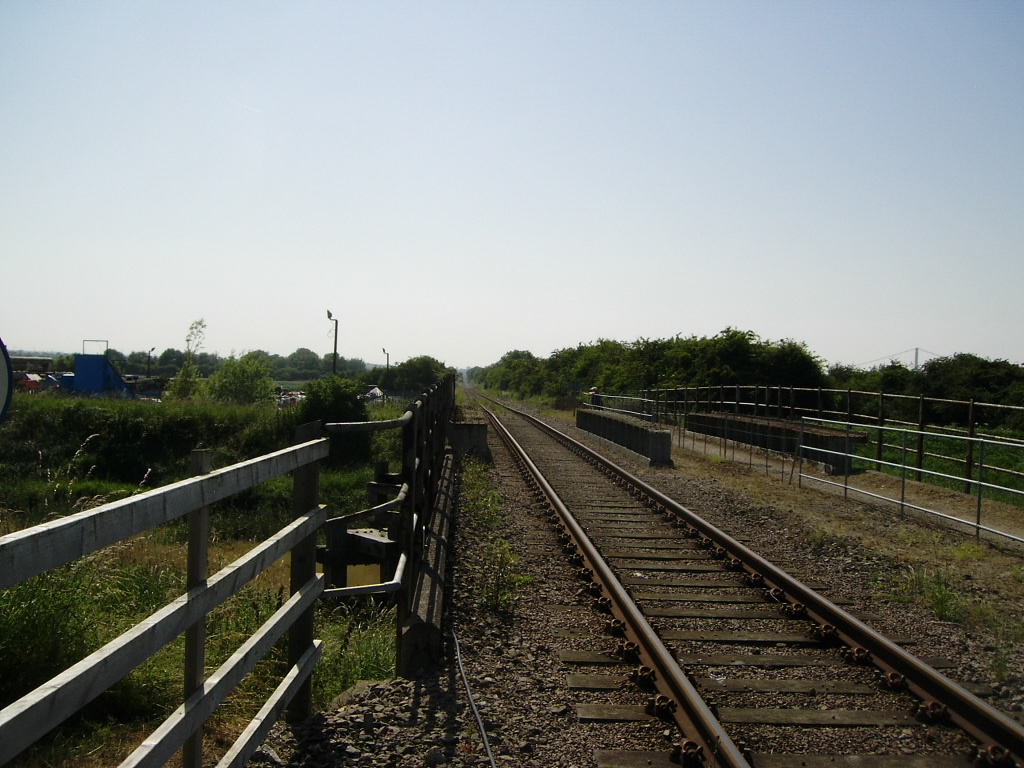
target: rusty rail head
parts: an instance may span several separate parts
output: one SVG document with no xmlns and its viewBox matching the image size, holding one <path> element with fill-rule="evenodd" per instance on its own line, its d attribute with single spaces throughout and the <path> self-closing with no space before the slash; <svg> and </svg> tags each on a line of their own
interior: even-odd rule
<svg viewBox="0 0 1024 768">
<path fill-rule="evenodd" d="M 582 529 L 523 449 L 492 412 L 484 408 L 486 413 L 501 437 L 517 457 L 518 462 L 531 477 L 557 514 L 587 568 L 593 573 L 595 582 L 602 586 L 604 606 L 622 625 L 626 643 L 632 644 L 627 653 L 634 655 L 641 668 L 651 670 L 646 676 L 669 701 L 655 697 L 652 701 L 656 715 L 674 722 L 682 737 L 681 750 L 700 751 L 703 758 L 700 764 L 709 768 L 749 768 L 749 764 L 723 727 L 708 707 Z"/>
</svg>

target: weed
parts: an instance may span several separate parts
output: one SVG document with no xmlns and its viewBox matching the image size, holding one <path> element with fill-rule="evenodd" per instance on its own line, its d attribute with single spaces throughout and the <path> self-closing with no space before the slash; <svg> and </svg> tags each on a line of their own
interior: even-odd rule
<svg viewBox="0 0 1024 768">
<path fill-rule="evenodd" d="M 1010 675 L 1010 670 L 1009 666 L 1010 658 L 1010 652 L 1005 646 L 1001 645 L 996 648 L 992 665 L 992 672 L 998 682 L 1006 682 Z"/>
<path fill-rule="evenodd" d="M 988 551 L 986 546 L 975 540 L 964 540 L 955 546 L 952 553 L 953 559 L 958 562 L 975 561 L 983 559 Z"/>
<path fill-rule="evenodd" d="M 517 588 L 529 578 L 519 573 L 516 566 L 518 559 L 510 549 L 506 540 L 502 538 L 491 542 L 486 549 L 484 567 L 480 582 L 481 603 L 484 608 L 495 613 L 509 614 L 513 612 L 517 599 Z"/>
<path fill-rule="evenodd" d="M 0 592 L 0 705 L 6 705 L 82 658 L 97 645 L 96 604 L 93 598 L 95 582 L 92 570 L 80 562 L 49 571 Z"/>
<path fill-rule="evenodd" d="M 466 522 L 472 525 L 479 525 L 490 531 L 496 531 L 503 523 L 501 512 L 502 497 L 491 485 L 488 477 L 486 464 L 478 460 L 468 458 L 462 466 L 460 496 L 460 510 Z"/>
<path fill-rule="evenodd" d="M 517 587 L 528 581 L 528 577 L 520 574 L 517 568 L 517 559 L 501 532 L 505 521 L 501 513 L 502 499 L 499 493 L 491 486 L 486 463 L 471 459 L 466 461 L 462 469 L 459 502 L 460 515 L 467 526 L 483 528 L 490 543 L 486 548 L 479 585 L 480 602 L 483 608 L 496 613 L 510 614 L 515 608 Z"/>
<path fill-rule="evenodd" d="M 849 546 L 849 541 L 847 537 L 824 528 L 813 528 L 806 536 L 807 544 L 812 552 L 819 555 L 836 552 L 836 551 L 845 552 Z"/>
<path fill-rule="evenodd" d="M 970 614 L 967 599 L 952 586 L 948 575 L 940 570 L 932 571 L 925 569 L 918 570 L 911 567 L 903 589 L 912 596 L 921 600 L 930 607 L 937 617 L 943 620 L 955 622 L 965 621 Z"/>
<path fill-rule="evenodd" d="M 369 601 L 359 605 L 319 606 L 316 617 L 317 636 L 324 640 L 323 655 L 313 674 L 313 693 L 315 707 L 326 708 L 335 697 L 359 680 L 375 680 L 392 678 L 395 673 L 396 640 L 395 627 L 395 609 Z"/>
</svg>

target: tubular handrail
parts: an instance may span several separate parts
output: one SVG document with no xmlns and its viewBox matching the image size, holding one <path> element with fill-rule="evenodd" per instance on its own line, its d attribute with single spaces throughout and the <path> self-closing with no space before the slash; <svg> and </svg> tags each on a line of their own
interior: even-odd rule
<svg viewBox="0 0 1024 768">
<path fill-rule="evenodd" d="M 903 461 L 892 461 L 876 457 L 866 457 L 849 450 L 841 450 L 837 447 L 822 448 L 803 443 L 803 428 L 793 459 L 799 460 L 798 485 L 805 479 L 844 490 L 844 494 L 850 491 L 872 498 L 896 503 L 902 512 L 906 507 L 940 518 L 971 527 L 978 537 L 984 532 L 1024 544 L 1024 538 L 1013 533 L 982 524 L 983 501 L 982 494 L 983 489 L 1009 494 L 1013 497 L 1024 497 L 1024 490 L 984 480 L 986 471 L 1019 474 L 1003 468 L 985 465 L 985 446 L 994 446 L 1024 450 L 1024 443 L 994 441 L 981 437 L 969 437 L 885 426 L 864 425 L 802 416 L 801 423 L 826 424 L 836 428 L 843 427 L 850 431 L 855 427 L 860 430 L 875 430 L 903 435 Z M 938 510 L 914 504 L 907 500 L 905 479 L 910 471 L 920 476 L 958 482 L 963 481 L 963 477 L 919 466 L 912 466 L 907 463 L 910 437 L 920 441 L 927 437 L 968 443 L 971 449 L 977 445 L 979 449 L 977 476 L 969 479 L 977 495 L 974 521 L 943 513 Z M 901 484 L 899 499 L 860 488 L 850 482 L 850 469 L 855 461 L 900 471 L 904 480 Z M 816 460 L 822 457 L 842 457 L 846 469 L 841 482 L 804 472 L 802 463 L 805 458 Z M 916 450 L 918 454 L 949 461 L 959 461 L 952 457 Z M 883 443 L 879 443 L 899 450 L 900 446 Z"/>
<path fill-rule="evenodd" d="M 958 462 L 962 468 L 961 480 L 966 494 L 981 488 L 976 478 L 975 438 L 983 438 L 1002 447 L 1015 445 L 1018 441 L 1011 437 L 983 433 L 986 415 L 999 423 L 1011 412 L 1024 419 L 1024 406 L 850 389 L 769 385 L 721 384 L 644 390 L 637 395 L 594 393 L 592 404 L 584 403 L 582 407 L 596 407 L 674 426 L 677 430 L 703 432 L 701 428 L 689 429 L 692 416 L 710 412 L 778 419 L 795 423 L 804 418 L 828 418 L 868 428 L 899 425 L 917 429 L 917 440 L 910 448 L 915 479 L 920 480 L 928 474 L 924 466 L 926 459 L 934 457 L 925 449 L 926 434 L 960 435 L 965 439 L 962 456 L 942 456 L 945 460 Z M 1002 473 L 1019 488 L 1024 489 L 1024 473 L 996 463 L 991 454 L 985 470 Z M 872 448 L 878 468 L 886 447 L 880 431 Z M 955 415 L 957 422 L 941 426 L 930 425 L 929 420 L 952 422 Z"/>
</svg>

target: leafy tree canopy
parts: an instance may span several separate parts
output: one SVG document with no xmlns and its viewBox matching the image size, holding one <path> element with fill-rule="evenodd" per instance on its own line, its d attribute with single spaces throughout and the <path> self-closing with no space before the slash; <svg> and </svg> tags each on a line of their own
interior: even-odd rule
<svg viewBox="0 0 1024 768">
<path fill-rule="evenodd" d="M 324 423 L 362 421 L 368 420 L 365 401 L 360 398 L 364 387 L 357 381 L 331 376 L 308 382 L 305 391 L 305 398 L 300 405 L 300 422 L 319 420 Z M 331 441 L 331 454 L 329 460 L 335 466 L 352 462 L 368 460 L 370 448 L 370 435 L 366 433 L 353 433 L 339 436 Z"/>
<path fill-rule="evenodd" d="M 417 395 L 425 391 L 435 384 L 448 373 L 453 372 L 441 362 L 429 356 L 424 355 L 412 358 L 382 371 L 378 368 L 364 373 L 360 377 L 366 384 L 377 384 L 390 394 Z"/>
<path fill-rule="evenodd" d="M 207 391 L 212 398 L 219 401 L 236 404 L 268 404 L 274 401 L 274 385 L 269 372 L 269 366 L 265 359 L 256 353 L 248 353 L 238 360 L 233 356 L 223 361 L 220 366 L 207 380 Z"/>
<path fill-rule="evenodd" d="M 470 380 L 488 388 L 512 392 L 519 396 L 574 397 L 593 386 L 602 391 L 622 393 L 669 387 L 771 383 L 776 385 L 812 387 L 823 386 L 826 380 L 821 363 L 803 344 L 789 340 L 765 342 L 752 332 L 728 328 L 712 338 L 639 339 L 631 344 L 602 339 L 589 344 L 558 350 L 544 361 L 525 351 L 510 351 L 492 366 L 470 371 Z"/>
</svg>

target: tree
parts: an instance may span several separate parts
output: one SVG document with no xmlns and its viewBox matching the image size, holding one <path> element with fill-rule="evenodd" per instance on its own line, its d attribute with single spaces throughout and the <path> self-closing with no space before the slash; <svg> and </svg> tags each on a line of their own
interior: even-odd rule
<svg viewBox="0 0 1024 768">
<path fill-rule="evenodd" d="M 387 393 L 419 394 L 427 390 L 445 376 L 449 371 L 443 363 L 429 356 L 424 355 L 412 358 L 381 373 L 379 368 L 367 373 L 368 377 L 380 376 L 379 383 Z"/>
<path fill-rule="evenodd" d="M 300 422 L 319 420 L 325 423 L 337 422 L 368 421 L 365 401 L 359 398 L 364 388 L 355 381 L 330 376 L 308 382 L 305 391 L 305 398 L 300 405 Z M 370 446 L 370 434 L 363 432 L 340 435 L 332 440 L 329 462 L 334 466 L 355 462 L 365 462 L 369 460 Z"/>
<path fill-rule="evenodd" d="M 142 375 L 147 373 L 148 363 L 152 361 L 147 351 L 132 351 L 127 357 L 125 367 L 125 372 L 131 374 Z"/>
<path fill-rule="evenodd" d="M 157 360 L 158 365 L 162 368 L 171 368 L 174 370 L 178 370 L 184 362 L 184 353 L 178 349 L 170 348 L 166 348 L 159 356 Z"/>
<path fill-rule="evenodd" d="M 274 399 L 274 385 L 269 373 L 269 366 L 264 359 L 255 353 L 250 353 L 237 360 L 233 355 L 222 362 L 221 366 L 207 380 L 207 388 L 209 395 L 218 401 L 237 404 L 269 404 Z"/>
<path fill-rule="evenodd" d="M 118 373 L 123 374 L 128 373 L 127 366 L 126 367 L 127 360 L 126 356 L 118 350 L 110 347 L 105 353 L 107 358 L 110 363 Z"/>
<path fill-rule="evenodd" d="M 320 373 L 320 358 L 318 354 L 307 348 L 300 348 L 286 357 L 286 362 L 287 368 L 291 369 L 293 373 L 292 378 L 299 379 L 307 379 L 316 378 Z"/>
<path fill-rule="evenodd" d="M 202 345 L 205 335 L 206 323 L 201 317 L 191 323 L 186 338 L 186 350 L 183 357 L 182 365 L 176 376 L 172 379 L 167 388 L 166 394 L 175 399 L 187 400 L 196 397 L 201 393 L 202 385 L 200 378 L 200 372 L 194 361 L 194 357 Z"/>
</svg>

